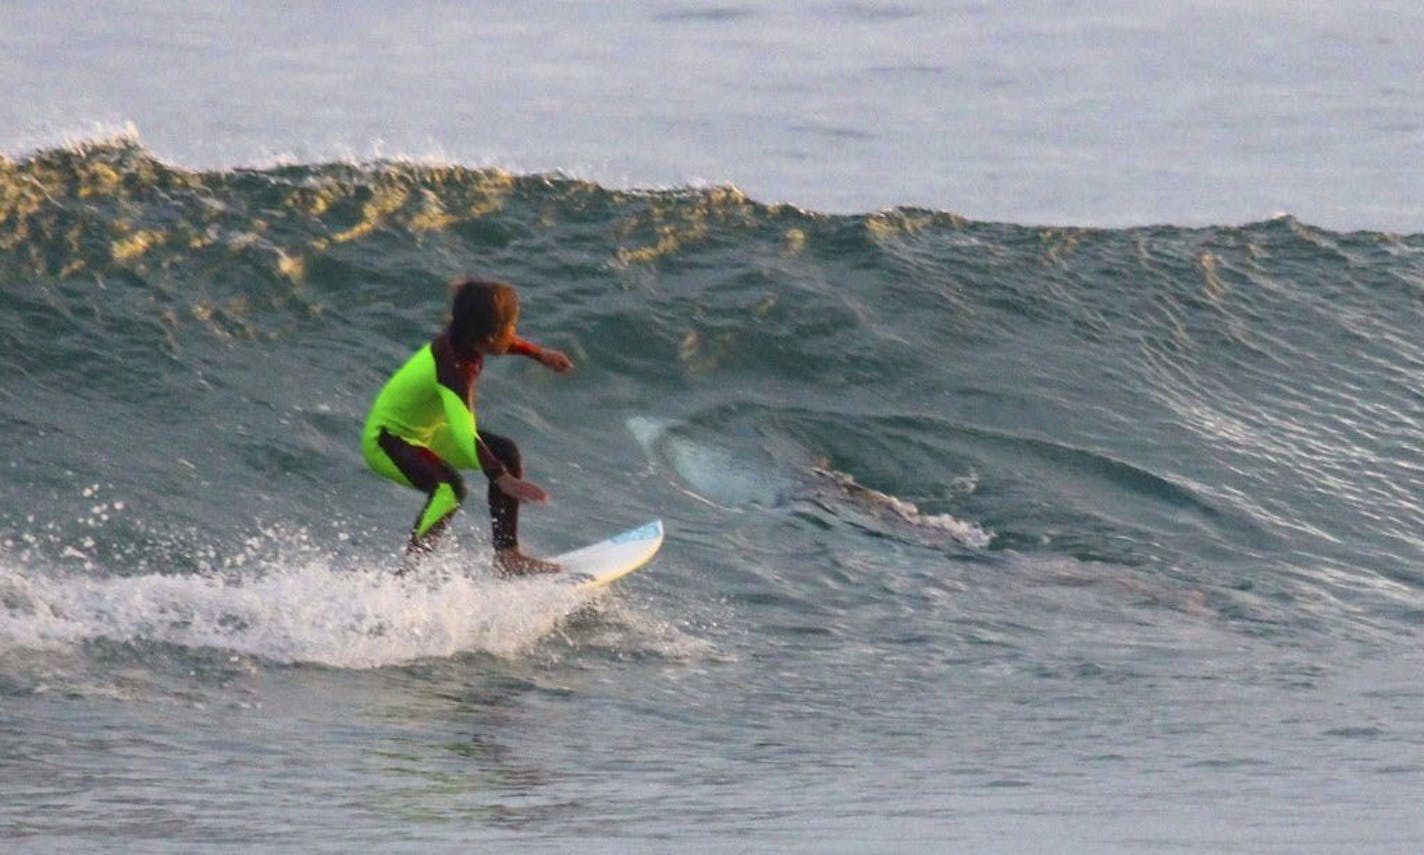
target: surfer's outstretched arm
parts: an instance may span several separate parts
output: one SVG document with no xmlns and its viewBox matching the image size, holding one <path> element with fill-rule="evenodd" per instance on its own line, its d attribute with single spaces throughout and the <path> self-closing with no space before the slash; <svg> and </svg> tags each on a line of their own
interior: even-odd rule
<svg viewBox="0 0 1424 855">
<path fill-rule="evenodd" d="M 574 365 L 571 359 L 561 351 L 555 349 L 545 348 L 521 338 L 517 338 L 511 343 L 508 353 L 530 357 L 558 373 L 567 373 L 573 370 Z"/>
</svg>

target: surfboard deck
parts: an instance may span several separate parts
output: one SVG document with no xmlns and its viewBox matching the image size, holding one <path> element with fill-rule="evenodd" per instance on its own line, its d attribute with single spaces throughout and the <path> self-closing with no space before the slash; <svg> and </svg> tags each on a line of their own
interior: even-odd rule
<svg viewBox="0 0 1424 855">
<path fill-rule="evenodd" d="M 559 576 L 565 583 L 581 590 L 600 588 L 634 571 L 652 559 L 661 547 L 664 537 L 664 529 L 661 520 L 653 520 L 639 527 L 620 533 L 600 542 L 546 559 L 561 565 L 563 569 Z"/>
</svg>

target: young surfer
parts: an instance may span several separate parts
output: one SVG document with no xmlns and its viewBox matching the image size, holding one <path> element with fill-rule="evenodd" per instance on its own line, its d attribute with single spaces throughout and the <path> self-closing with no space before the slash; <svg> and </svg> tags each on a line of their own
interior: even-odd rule
<svg viewBox="0 0 1424 855">
<path fill-rule="evenodd" d="M 543 502 L 549 498 L 542 488 L 524 479 L 518 446 L 505 437 L 477 430 L 475 413 L 476 387 L 485 356 L 524 355 L 561 374 L 571 371 L 574 363 L 561 351 L 542 348 L 517 336 L 520 305 L 514 288 L 504 283 L 466 279 L 452 285 L 451 315 L 446 328 L 417 352 L 385 383 L 374 401 L 363 432 L 362 449 L 365 460 L 377 474 L 426 493 L 427 499 L 413 527 L 400 574 L 433 548 L 467 494 L 459 469 L 482 470 L 488 480 L 488 494 L 497 572 L 515 575 L 558 570 L 556 565 L 521 554 L 517 529 L 519 503 L 528 501 Z"/>
</svg>

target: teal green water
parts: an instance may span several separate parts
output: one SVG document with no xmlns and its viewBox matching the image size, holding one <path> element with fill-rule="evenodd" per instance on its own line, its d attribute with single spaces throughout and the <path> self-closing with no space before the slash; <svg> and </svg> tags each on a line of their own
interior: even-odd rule
<svg viewBox="0 0 1424 855">
<path fill-rule="evenodd" d="M 1293 219 L 1211 228 L 1060 229 L 977 222 L 923 209 L 836 216 L 759 203 L 731 189 L 623 192 L 565 178 L 397 163 L 193 172 L 167 166 L 133 143 L 50 150 L 0 165 L 0 741 L 8 787 L 0 827 L 34 848 L 118 839 L 141 845 L 309 845 L 342 837 L 397 848 L 507 842 L 535 848 L 704 846 L 862 851 L 895 839 L 914 849 L 1005 845 L 995 817 L 1113 848 L 1152 850 L 1177 840 L 1250 851 L 1253 837 L 1212 837 L 1203 814 L 1280 841 L 1278 822 L 1308 831 L 1302 841 L 1389 849 L 1421 832 L 1414 806 L 1424 783 L 1418 640 L 1424 616 L 1424 336 L 1424 236 L 1326 231 Z M 357 442 L 365 409 L 382 379 L 441 324 L 448 280 L 467 272 L 501 277 L 522 291 L 524 336 L 569 352 L 579 370 L 560 378 L 525 360 L 494 360 L 481 384 L 481 425 L 515 437 L 554 502 L 524 514 L 528 547 L 554 553 L 660 516 L 669 534 L 660 559 L 597 602 L 575 602 L 542 585 L 502 586 L 487 578 L 483 510 L 467 513 L 451 555 L 416 586 L 389 577 L 420 499 L 364 472 Z"/>
</svg>

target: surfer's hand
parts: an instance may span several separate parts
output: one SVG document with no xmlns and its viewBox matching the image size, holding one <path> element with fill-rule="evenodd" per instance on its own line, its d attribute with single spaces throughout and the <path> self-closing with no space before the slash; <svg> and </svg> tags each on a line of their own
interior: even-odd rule
<svg viewBox="0 0 1424 855">
<path fill-rule="evenodd" d="M 537 485 L 514 476 L 506 472 L 493 481 L 497 487 L 506 494 L 521 502 L 536 502 L 543 503 L 548 501 L 548 494 Z"/>
<path fill-rule="evenodd" d="M 567 373 L 573 370 L 574 365 L 571 359 L 560 350 L 544 349 L 539 354 L 537 358 L 540 363 L 559 373 Z"/>
</svg>

